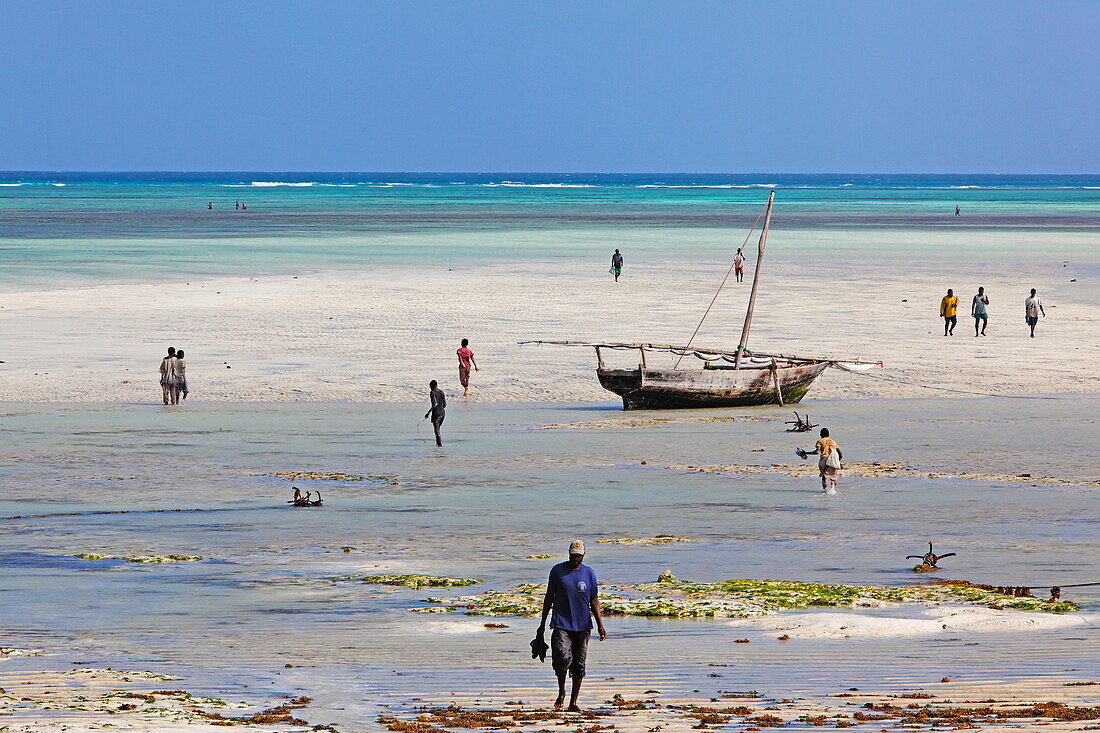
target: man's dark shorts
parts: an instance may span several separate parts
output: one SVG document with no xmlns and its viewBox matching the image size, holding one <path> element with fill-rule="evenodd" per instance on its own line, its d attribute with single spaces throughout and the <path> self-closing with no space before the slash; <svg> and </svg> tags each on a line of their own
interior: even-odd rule
<svg viewBox="0 0 1100 733">
<path fill-rule="evenodd" d="M 957 324 L 957 316 L 948 316 L 944 318 L 947 325 L 954 326 Z"/>
<path fill-rule="evenodd" d="M 567 669 L 574 679 L 580 679 L 585 676 L 587 647 L 591 631 L 571 631 L 563 629 L 553 629 L 551 640 L 552 660 L 553 668 L 558 675 L 564 674 Z"/>
<path fill-rule="evenodd" d="M 1026 321 L 1027 325 L 1032 326 L 1037 325 L 1038 321 L 1038 317 L 1026 317 Z"/>
</svg>

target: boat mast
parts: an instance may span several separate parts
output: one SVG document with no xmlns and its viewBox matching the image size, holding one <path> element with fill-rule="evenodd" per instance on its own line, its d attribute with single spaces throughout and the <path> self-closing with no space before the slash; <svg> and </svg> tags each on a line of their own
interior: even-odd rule
<svg viewBox="0 0 1100 733">
<path fill-rule="evenodd" d="M 769 229 L 775 192 L 772 190 L 767 201 L 765 219 L 758 243 L 758 254 L 754 269 L 754 277 L 740 341 L 735 356 L 734 369 L 739 368 L 741 360 L 747 344 L 760 277 L 767 236 Z"/>
</svg>

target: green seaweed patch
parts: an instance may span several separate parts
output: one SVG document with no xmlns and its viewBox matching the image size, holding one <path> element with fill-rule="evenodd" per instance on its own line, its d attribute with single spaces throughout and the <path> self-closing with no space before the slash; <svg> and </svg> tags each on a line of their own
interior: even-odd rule
<svg viewBox="0 0 1100 733">
<path fill-rule="evenodd" d="M 195 562 L 204 560 L 204 556 L 174 554 L 166 555 L 138 555 L 126 556 L 122 558 L 125 562 L 141 564 L 155 564 L 173 562 Z"/>
<path fill-rule="evenodd" d="M 796 581 L 733 579 L 716 583 L 697 583 L 679 580 L 666 571 L 656 583 L 605 586 L 600 599 L 604 615 L 679 618 L 745 618 L 794 609 L 878 607 L 911 603 L 932 604 L 946 603 L 1058 613 L 1077 610 L 1072 603 L 1006 595 L 971 585 L 951 584 L 932 584 L 897 586 L 822 584 Z M 430 603 L 445 603 L 446 607 L 462 610 L 468 615 L 501 616 L 536 616 L 542 608 L 542 585 L 524 584 L 510 591 L 489 590 L 480 595 L 443 599 L 424 599 Z M 434 606 L 410 609 L 416 612 L 438 612 Z"/>
<path fill-rule="evenodd" d="M 464 587 L 480 583 L 481 579 L 471 578 L 456 578 L 409 574 L 404 575 L 387 575 L 353 576 L 345 579 L 364 583 L 406 587 L 416 589 L 427 587 Z"/>
<path fill-rule="evenodd" d="M 73 556 L 80 559 L 96 561 L 108 559 L 117 560 L 122 560 L 126 562 L 138 564 L 155 564 L 172 562 L 201 561 L 205 559 L 204 556 L 176 554 L 156 555 L 143 555 L 115 556 L 97 553 L 79 553 Z"/>
</svg>

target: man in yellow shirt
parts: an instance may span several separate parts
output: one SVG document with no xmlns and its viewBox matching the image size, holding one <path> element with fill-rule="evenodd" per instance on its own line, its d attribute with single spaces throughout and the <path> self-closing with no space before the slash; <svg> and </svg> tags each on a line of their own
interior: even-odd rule
<svg viewBox="0 0 1100 733">
<path fill-rule="evenodd" d="M 953 289 L 948 289 L 946 296 L 943 297 L 940 304 L 940 315 L 945 319 L 945 336 L 953 335 L 953 331 L 957 323 L 957 316 L 958 298 L 953 293 Z"/>
</svg>

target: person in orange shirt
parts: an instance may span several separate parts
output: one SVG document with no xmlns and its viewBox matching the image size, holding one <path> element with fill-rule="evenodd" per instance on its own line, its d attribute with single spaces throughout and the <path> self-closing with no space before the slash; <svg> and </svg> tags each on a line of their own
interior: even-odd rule
<svg viewBox="0 0 1100 733">
<path fill-rule="evenodd" d="M 844 457 L 837 443 L 830 436 L 828 428 L 822 428 L 820 432 L 820 438 L 816 443 L 813 451 L 805 452 L 805 455 L 821 455 L 818 462 L 823 491 L 828 494 L 836 494 L 837 474 L 841 467 L 840 462 Z"/>
<path fill-rule="evenodd" d="M 946 295 L 941 299 L 940 308 L 940 316 L 944 318 L 945 324 L 945 336 L 953 335 L 953 331 L 957 323 L 957 317 L 958 297 L 954 295 L 952 289 L 948 289 Z"/>
</svg>

